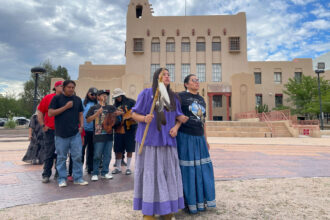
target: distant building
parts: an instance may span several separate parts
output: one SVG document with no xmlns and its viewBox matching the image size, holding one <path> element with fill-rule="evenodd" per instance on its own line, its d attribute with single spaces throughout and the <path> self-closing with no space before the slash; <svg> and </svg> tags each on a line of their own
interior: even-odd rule
<svg viewBox="0 0 330 220">
<path fill-rule="evenodd" d="M 88 61 L 79 66 L 79 76 L 77 82 L 77 94 L 83 98 L 89 87 L 94 86 L 100 89 L 108 89 L 112 91 L 118 87 L 123 88 L 128 96 L 136 99 L 138 94 L 143 88 L 150 87 L 152 74 L 159 67 L 167 67 L 171 75 L 171 88 L 176 91 L 183 91 L 183 78 L 190 73 L 196 74 L 200 80 L 200 93 L 205 99 L 207 103 L 207 114 L 209 120 L 233 120 L 235 113 L 253 111 L 256 105 L 267 104 L 270 109 L 283 104 L 287 106 L 283 86 L 292 77 L 299 78 L 303 75 L 314 75 L 312 59 L 295 59 L 291 61 L 267 62 L 269 61 L 247 62 L 247 42 L 246 15 L 242 12 L 235 15 L 189 16 L 153 16 L 151 6 L 147 0 L 131 0 L 128 6 L 127 15 L 127 26 L 125 47 L 126 65 L 94 65 Z"/>
</svg>

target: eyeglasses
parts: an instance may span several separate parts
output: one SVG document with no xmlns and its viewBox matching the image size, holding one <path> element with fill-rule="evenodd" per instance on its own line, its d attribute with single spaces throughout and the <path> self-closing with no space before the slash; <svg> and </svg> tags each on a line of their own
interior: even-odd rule
<svg viewBox="0 0 330 220">
<path fill-rule="evenodd" d="M 199 79 L 195 78 L 197 79 L 191 79 L 192 83 L 193 81 L 194 83 L 199 82 Z"/>
<path fill-rule="evenodd" d="M 91 94 L 89 95 L 91 96 L 95 96 L 97 95 L 93 93 Z"/>
</svg>

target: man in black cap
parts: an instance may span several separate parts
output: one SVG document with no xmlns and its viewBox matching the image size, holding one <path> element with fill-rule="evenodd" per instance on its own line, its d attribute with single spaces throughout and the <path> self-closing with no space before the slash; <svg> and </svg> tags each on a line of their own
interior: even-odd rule
<svg viewBox="0 0 330 220">
<path fill-rule="evenodd" d="M 97 96 L 98 104 L 90 108 L 86 116 L 87 121 L 88 123 L 93 121 L 94 134 L 93 138 L 94 142 L 94 153 L 93 162 L 92 181 L 97 181 L 99 173 L 99 165 L 102 158 L 102 163 L 101 178 L 106 179 L 112 179 L 113 177 L 109 171 L 109 166 L 111 158 L 111 154 L 113 143 L 113 132 L 112 126 L 114 125 L 117 111 L 115 107 L 107 104 L 107 100 L 109 95 L 109 92 L 105 90 L 98 90 Z"/>
</svg>

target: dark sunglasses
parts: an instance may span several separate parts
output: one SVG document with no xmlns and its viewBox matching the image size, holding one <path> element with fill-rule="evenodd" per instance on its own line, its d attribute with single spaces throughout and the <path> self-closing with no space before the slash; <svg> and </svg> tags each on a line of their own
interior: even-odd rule
<svg viewBox="0 0 330 220">
<path fill-rule="evenodd" d="M 90 96 L 96 96 L 96 94 L 92 93 L 91 92 Z"/>
</svg>

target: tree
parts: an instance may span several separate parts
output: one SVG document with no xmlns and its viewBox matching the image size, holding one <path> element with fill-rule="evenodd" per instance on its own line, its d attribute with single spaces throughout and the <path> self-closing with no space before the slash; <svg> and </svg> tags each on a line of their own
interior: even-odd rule
<svg viewBox="0 0 330 220">
<path fill-rule="evenodd" d="M 290 78 L 287 84 L 283 85 L 285 86 L 284 93 L 288 95 L 287 101 L 291 103 L 293 109 L 293 113 L 297 114 L 306 115 L 310 117 L 319 113 L 319 107 L 316 106 L 319 105 L 318 98 L 318 84 L 317 77 L 305 76 L 303 75 L 300 81 L 295 80 L 294 78 Z M 330 90 L 330 83 L 328 80 L 324 80 L 321 76 L 320 81 L 320 87 L 322 95 L 322 102 L 327 103 L 329 102 L 329 98 Z M 325 105 L 328 106 L 328 104 Z"/>
<path fill-rule="evenodd" d="M 61 66 L 59 66 L 55 70 L 49 60 L 46 60 L 41 66 L 47 70 L 44 74 L 40 74 L 39 76 L 37 92 L 38 96 L 39 99 L 46 95 L 47 94 L 49 94 L 50 88 L 51 78 L 63 78 L 64 80 L 69 79 L 70 79 L 70 77 L 66 68 Z M 35 84 L 35 76 L 32 72 L 30 78 L 27 82 L 24 83 L 24 91 L 21 95 L 22 102 L 26 109 L 30 114 L 31 116 L 33 109 L 34 88 Z"/>
<path fill-rule="evenodd" d="M 269 108 L 267 104 L 262 104 L 264 105 L 257 105 L 255 108 L 258 113 L 269 112 Z"/>
<path fill-rule="evenodd" d="M 22 116 L 29 117 L 31 116 L 30 112 L 28 112 L 26 108 L 22 99 L 17 99 L 13 96 L 9 95 L 0 95 L 0 117 L 2 118 L 6 118 L 10 115 L 9 114 L 13 116 Z"/>
</svg>

